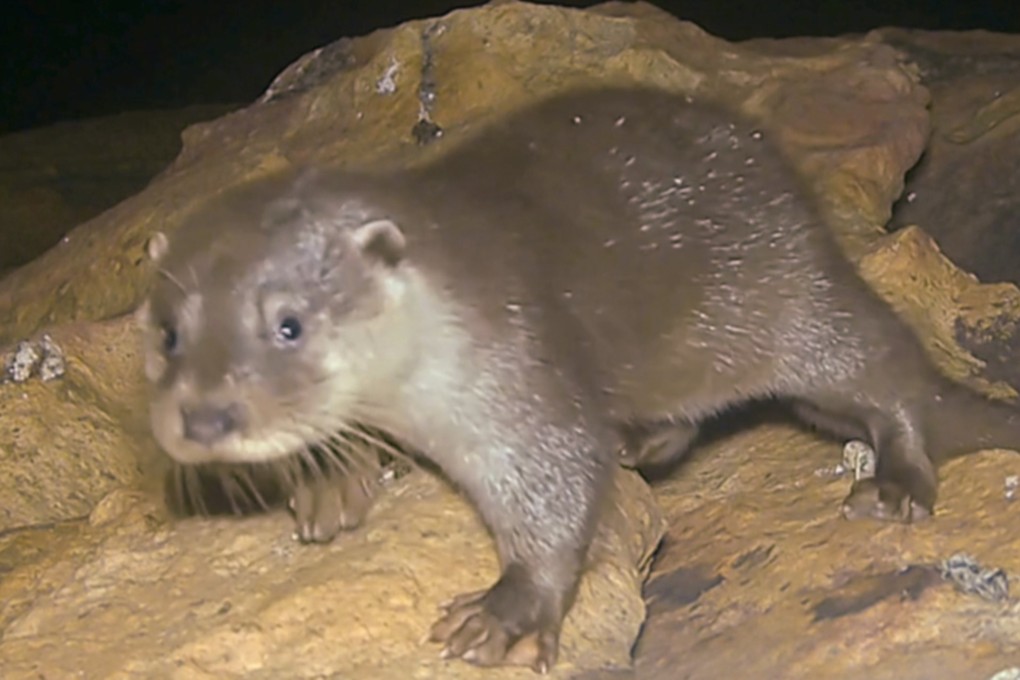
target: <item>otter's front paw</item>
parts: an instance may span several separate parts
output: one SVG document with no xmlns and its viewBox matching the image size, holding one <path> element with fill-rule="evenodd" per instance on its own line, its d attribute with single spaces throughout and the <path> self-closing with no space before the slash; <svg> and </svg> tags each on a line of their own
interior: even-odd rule
<svg viewBox="0 0 1020 680">
<path fill-rule="evenodd" d="M 492 589 L 460 595 L 441 606 L 445 613 L 431 628 L 429 640 L 444 643 L 443 658 L 459 657 L 469 662 L 482 666 L 508 665 L 527 666 L 540 673 L 547 673 L 556 661 L 561 618 L 534 587 L 502 579 Z"/>
<path fill-rule="evenodd" d="M 341 531 L 354 529 L 361 524 L 372 505 L 378 484 L 374 471 L 366 471 L 366 473 L 352 472 L 346 475 L 336 474 L 308 480 L 296 488 L 289 502 L 295 517 L 296 527 L 295 537 L 303 543 L 328 543 Z"/>
<path fill-rule="evenodd" d="M 841 510 L 844 517 L 851 520 L 869 518 L 885 521 L 895 521 L 907 523 L 927 519 L 931 515 L 932 510 L 914 499 L 909 492 L 896 483 L 888 480 L 881 481 L 876 478 L 865 478 L 855 482 L 849 494 L 843 501 Z"/>
</svg>

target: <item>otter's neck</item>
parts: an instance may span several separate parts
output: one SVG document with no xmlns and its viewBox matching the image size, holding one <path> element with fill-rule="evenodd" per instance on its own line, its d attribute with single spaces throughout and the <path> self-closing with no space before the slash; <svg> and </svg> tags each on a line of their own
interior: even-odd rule
<svg viewBox="0 0 1020 680">
<path fill-rule="evenodd" d="M 479 406 L 477 396 L 469 388 L 477 384 L 481 369 L 478 348 L 464 326 L 466 310 L 458 310 L 455 303 L 435 289 L 426 276 L 413 268 L 404 273 L 404 288 L 400 305 L 402 312 L 400 327 L 393 330 L 402 336 L 407 359 L 404 369 L 377 399 L 384 405 L 383 413 L 366 414 L 373 425 L 387 431 L 411 446 L 424 452 L 463 445 L 465 440 L 463 428 L 474 419 Z"/>
</svg>

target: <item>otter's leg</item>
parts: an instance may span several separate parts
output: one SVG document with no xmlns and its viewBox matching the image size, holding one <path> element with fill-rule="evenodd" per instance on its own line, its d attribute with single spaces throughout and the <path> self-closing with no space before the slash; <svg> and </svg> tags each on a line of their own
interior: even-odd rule
<svg viewBox="0 0 1020 680">
<path fill-rule="evenodd" d="M 459 596 L 443 605 L 444 613 L 431 629 L 430 640 L 444 644 L 443 657 L 459 657 L 479 665 L 527 665 L 539 672 L 547 672 L 556 662 L 561 623 L 573 600 L 586 555 L 615 465 L 611 455 L 618 436 L 609 427 L 598 437 L 585 430 L 575 415 L 567 423 L 544 424 L 531 418 L 521 418 L 527 429 L 515 434 L 516 442 L 503 442 L 476 459 L 485 463 L 451 467 L 446 471 L 470 495 L 496 540 L 502 574 L 492 588 Z M 534 418 L 549 416 L 532 412 Z"/>
<path fill-rule="evenodd" d="M 815 404 L 801 401 L 795 401 L 792 406 L 794 413 L 802 420 L 818 429 L 835 436 L 850 439 L 857 439 L 866 440 L 870 438 L 868 431 L 860 423 L 840 414 L 823 410 Z"/>
<path fill-rule="evenodd" d="M 876 475 L 872 478 L 857 480 L 842 505 L 842 512 L 849 520 L 864 517 L 907 522 L 927 518 L 933 511 L 937 493 L 937 473 L 926 452 L 920 425 L 902 405 L 896 405 L 890 413 L 873 414 L 867 421 L 876 457 Z"/>
<path fill-rule="evenodd" d="M 305 474 L 295 488 L 290 500 L 290 506 L 295 518 L 297 539 L 305 543 L 329 543 L 340 531 L 351 530 L 361 525 L 372 505 L 377 491 L 381 469 L 375 457 L 375 466 L 366 461 L 345 470 L 339 470 L 333 467 Z"/>
<path fill-rule="evenodd" d="M 862 431 L 867 433 L 869 442 L 876 454 L 876 472 L 875 477 L 856 481 L 842 505 L 842 512 L 847 519 L 870 518 L 907 522 L 928 517 L 933 509 L 937 493 L 937 473 L 926 452 L 923 434 L 916 410 L 908 403 L 894 399 L 885 400 L 852 385 L 846 393 L 806 399 L 811 406 L 797 411 L 823 426 L 834 426 L 837 434 L 854 430 L 848 423 L 857 422 L 862 424 Z"/>
<path fill-rule="evenodd" d="M 622 438 L 618 459 L 623 466 L 630 468 L 667 464 L 683 456 L 688 450 L 692 441 L 696 438 L 699 430 L 697 425 L 688 421 L 678 420 L 649 423 L 628 423 L 619 428 Z"/>
</svg>

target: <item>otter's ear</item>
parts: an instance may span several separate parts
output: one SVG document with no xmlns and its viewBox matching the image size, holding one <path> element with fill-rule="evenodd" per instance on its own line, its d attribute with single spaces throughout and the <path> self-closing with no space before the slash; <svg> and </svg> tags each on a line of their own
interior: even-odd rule
<svg viewBox="0 0 1020 680">
<path fill-rule="evenodd" d="M 155 232 L 150 237 L 145 244 L 146 253 L 152 262 L 157 263 L 164 257 L 169 247 L 169 240 L 163 232 Z"/>
<path fill-rule="evenodd" d="M 380 261 L 388 266 L 395 266 L 403 259 L 406 243 L 405 237 L 399 227 L 389 219 L 379 219 L 364 224 L 353 230 L 352 235 L 355 242 L 366 256 Z"/>
</svg>

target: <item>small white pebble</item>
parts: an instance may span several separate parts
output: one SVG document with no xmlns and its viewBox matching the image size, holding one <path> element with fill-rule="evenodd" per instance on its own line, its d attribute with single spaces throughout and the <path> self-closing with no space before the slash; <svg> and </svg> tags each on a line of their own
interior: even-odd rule
<svg viewBox="0 0 1020 680">
<path fill-rule="evenodd" d="M 1002 568 L 984 568 L 971 556 L 964 553 L 958 553 L 953 555 L 939 565 L 939 571 L 943 579 L 950 581 L 955 587 L 963 592 L 973 594 L 989 601 L 999 602 L 1008 599 L 1009 593 L 1008 575 Z"/>
<path fill-rule="evenodd" d="M 5 370 L 8 377 L 15 382 L 25 382 L 32 374 L 41 358 L 39 350 L 35 343 L 27 341 L 19 342 L 13 354 L 9 359 L 6 365 Z"/>
<path fill-rule="evenodd" d="M 43 358 L 38 368 L 39 377 L 45 382 L 63 376 L 66 370 L 66 364 L 64 354 L 61 348 L 54 342 L 49 334 L 44 334 L 39 344 Z"/>
<path fill-rule="evenodd" d="M 14 351 L 3 360 L 3 373 L 0 377 L 0 381 L 25 382 L 34 375 L 38 375 L 44 382 L 64 375 L 66 368 L 66 364 L 63 352 L 48 334 L 44 334 L 39 341 L 23 341 L 18 343 Z"/>
<path fill-rule="evenodd" d="M 1010 475 L 1005 478 L 1004 486 L 1005 488 L 1005 498 L 1010 501 L 1014 500 L 1017 494 L 1018 489 L 1020 489 L 1020 475 Z"/>
<path fill-rule="evenodd" d="M 399 64 L 396 59 L 391 59 L 390 63 L 384 73 L 376 83 L 376 89 L 377 93 L 385 95 L 391 94 L 395 92 L 397 88 L 396 80 L 396 76 L 399 69 Z"/>
<path fill-rule="evenodd" d="M 850 440 L 843 446 L 843 458 L 842 465 L 848 470 L 853 471 L 855 481 L 875 477 L 876 455 L 873 449 L 865 442 L 858 440 Z"/>
</svg>

